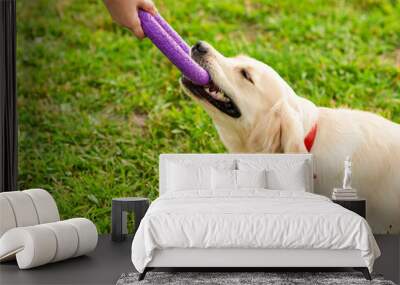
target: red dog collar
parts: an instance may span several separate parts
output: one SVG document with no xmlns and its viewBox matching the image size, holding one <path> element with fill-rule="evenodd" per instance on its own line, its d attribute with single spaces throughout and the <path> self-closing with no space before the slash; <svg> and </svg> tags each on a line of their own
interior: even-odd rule
<svg viewBox="0 0 400 285">
<path fill-rule="evenodd" d="M 317 130 L 317 124 L 314 124 L 314 125 L 309 132 L 305 138 L 304 141 L 305 146 L 308 152 L 312 149 L 314 141 L 316 136 Z"/>
</svg>

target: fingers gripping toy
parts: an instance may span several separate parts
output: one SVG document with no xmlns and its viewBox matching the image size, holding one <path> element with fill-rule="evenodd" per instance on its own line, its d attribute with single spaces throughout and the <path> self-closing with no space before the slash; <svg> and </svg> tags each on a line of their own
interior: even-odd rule
<svg viewBox="0 0 400 285">
<path fill-rule="evenodd" d="M 176 67 L 181 70 L 184 76 L 189 79 L 194 83 L 200 85 L 206 85 L 209 83 L 210 79 L 208 72 L 197 64 L 190 56 L 190 48 L 187 44 L 159 14 L 154 16 L 149 13 L 139 9 L 139 16 L 142 28 L 145 34 Z"/>
</svg>

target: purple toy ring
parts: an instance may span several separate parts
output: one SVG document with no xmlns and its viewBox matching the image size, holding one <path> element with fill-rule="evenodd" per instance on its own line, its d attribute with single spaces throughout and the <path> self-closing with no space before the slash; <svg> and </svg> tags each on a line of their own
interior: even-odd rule
<svg viewBox="0 0 400 285">
<path fill-rule="evenodd" d="M 180 69 L 184 76 L 189 79 L 194 83 L 200 85 L 207 85 L 210 81 L 210 77 L 207 71 L 198 65 L 190 56 L 190 48 L 186 43 L 160 15 L 153 16 L 149 13 L 139 9 L 139 16 L 142 28 L 145 34 L 158 48 L 178 69 Z"/>
</svg>

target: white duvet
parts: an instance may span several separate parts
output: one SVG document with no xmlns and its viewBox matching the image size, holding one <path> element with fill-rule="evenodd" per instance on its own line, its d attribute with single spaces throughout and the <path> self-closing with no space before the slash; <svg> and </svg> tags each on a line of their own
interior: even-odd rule
<svg viewBox="0 0 400 285">
<path fill-rule="evenodd" d="M 381 254 L 366 219 L 332 202 L 328 198 L 318 195 L 305 192 L 249 189 L 231 192 L 219 192 L 218 196 L 194 191 L 174 192 L 165 194 L 154 201 L 142 221 L 134 238 L 132 246 L 132 261 L 136 269 L 141 273 L 151 260 L 155 249 L 176 248 L 249 248 L 332 249 L 359 249 L 367 266 L 372 273 L 373 262 Z"/>
</svg>

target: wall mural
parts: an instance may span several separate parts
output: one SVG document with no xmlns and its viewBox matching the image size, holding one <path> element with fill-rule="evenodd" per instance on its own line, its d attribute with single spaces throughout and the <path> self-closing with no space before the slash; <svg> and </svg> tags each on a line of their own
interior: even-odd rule
<svg viewBox="0 0 400 285">
<path fill-rule="evenodd" d="M 56 200 L 62 216 L 84 216 L 94 221 L 100 232 L 109 232 L 111 198 L 118 196 L 145 196 L 155 200 L 158 194 L 158 157 L 160 153 L 313 153 L 315 160 L 315 192 L 330 197 L 334 188 L 342 187 L 344 171 L 343 164 L 348 156 L 352 163 L 352 185 L 360 197 L 367 198 L 367 219 L 375 233 L 400 233 L 400 153 L 399 62 L 400 22 L 398 18 L 398 4 L 370 3 L 344 3 L 339 7 L 333 2 L 299 6 L 294 9 L 286 5 L 269 3 L 263 5 L 238 1 L 167 1 L 156 3 L 161 14 L 191 46 L 190 57 L 200 68 L 196 72 L 207 71 L 210 77 L 199 85 L 184 77 L 153 44 L 149 39 L 136 40 L 129 30 L 122 29 L 113 22 L 102 1 L 34 1 L 17 4 L 18 43 L 17 48 L 19 126 L 19 189 L 39 187 L 48 189 Z"/>
</svg>

